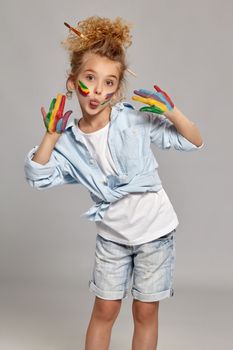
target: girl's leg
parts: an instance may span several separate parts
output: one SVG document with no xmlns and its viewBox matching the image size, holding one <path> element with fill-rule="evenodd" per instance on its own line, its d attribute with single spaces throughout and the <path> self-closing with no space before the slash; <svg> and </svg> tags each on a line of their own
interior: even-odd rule
<svg viewBox="0 0 233 350">
<path fill-rule="evenodd" d="M 85 350 L 108 350 L 110 342 L 111 333 L 112 327 L 119 313 L 121 305 L 121 299 L 113 300 L 108 300 L 102 299 L 96 296 L 94 305 L 90 321 L 86 333 Z"/>
<path fill-rule="evenodd" d="M 154 350 L 157 348 L 158 334 L 158 321 L 159 301 L 153 302 L 143 302 L 134 298 L 132 306 L 132 309 L 134 321 L 134 331 L 132 343 L 132 350 Z"/>
<path fill-rule="evenodd" d="M 134 321 L 134 332 L 132 344 L 132 350 L 155 350 L 157 346 L 158 336 L 158 323 L 159 301 L 167 297 L 171 297 L 173 294 L 173 289 L 172 287 L 174 271 L 175 253 L 175 234 L 176 230 L 175 229 L 167 234 L 147 243 L 136 246 L 134 260 L 134 275 L 132 293 L 134 297 L 132 308 Z M 150 298 L 156 301 L 144 301 Z"/>
</svg>

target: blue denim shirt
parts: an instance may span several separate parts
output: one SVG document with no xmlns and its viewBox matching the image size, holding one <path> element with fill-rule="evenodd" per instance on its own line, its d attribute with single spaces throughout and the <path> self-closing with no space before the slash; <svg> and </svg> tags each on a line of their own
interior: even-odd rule
<svg viewBox="0 0 233 350">
<path fill-rule="evenodd" d="M 108 138 L 108 145 L 117 171 L 117 175 L 108 175 L 104 182 L 101 170 L 96 161 L 91 155 L 84 143 L 76 125 L 77 119 L 71 120 L 67 125 L 65 130 L 57 142 L 51 155 L 50 159 L 46 164 L 42 165 L 31 160 L 33 155 L 39 146 L 37 145 L 30 150 L 25 158 L 24 168 L 27 182 L 33 187 L 41 190 L 58 185 L 67 184 L 83 184 L 88 190 L 92 199 L 95 203 L 89 210 L 81 215 L 86 217 L 89 221 L 101 221 L 110 204 L 118 200 L 131 192 L 156 192 L 163 187 L 158 172 L 158 164 L 154 155 L 151 149 L 151 143 L 155 144 L 158 148 L 167 150 L 173 148 L 179 151 L 191 151 L 199 149 L 203 147 L 204 143 L 198 147 L 182 136 L 177 130 L 173 123 L 165 116 L 149 112 L 143 112 L 130 108 L 127 103 L 120 102 L 113 106 L 111 111 Z"/>
</svg>

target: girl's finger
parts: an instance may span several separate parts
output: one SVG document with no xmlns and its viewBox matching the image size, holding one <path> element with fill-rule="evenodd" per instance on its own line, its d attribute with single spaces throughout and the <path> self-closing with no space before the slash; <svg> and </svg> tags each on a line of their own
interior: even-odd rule
<svg viewBox="0 0 233 350">
<path fill-rule="evenodd" d="M 162 93 L 154 93 L 151 91 L 145 89 L 141 89 L 139 90 L 134 90 L 134 93 L 142 97 L 153 99 L 159 102 L 163 102 L 164 100 L 158 95 Z"/>
<path fill-rule="evenodd" d="M 46 115 L 47 115 L 45 111 L 44 107 L 41 107 L 41 111 L 43 119 L 43 120 L 45 127 L 47 127 L 46 124 Z"/>
<path fill-rule="evenodd" d="M 46 127 L 49 131 L 50 129 L 51 118 L 53 111 L 56 101 L 56 98 L 52 98 L 54 99 L 52 100 L 49 108 L 49 112 L 47 113 L 45 123 L 46 123 Z"/>
<path fill-rule="evenodd" d="M 148 100 L 150 99 L 139 96 L 132 96 L 131 99 L 136 101 L 144 103 L 148 103 Z"/>
<path fill-rule="evenodd" d="M 158 87 L 160 86 L 154 85 L 154 89 L 155 88 L 157 92 L 163 92 L 163 90 Z"/>
<path fill-rule="evenodd" d="M 56 98 L 53 98 L 50 105 L 49 110 L 49 111 L 51 114 L 53 110 L 56 102 Z"/>
<path fill-rule="evenodd" d="M 63 114 L 66 100 L 66 96 L 64 95 L 62 95 L 62 97 L 59 108 L 59 112 L 60 112 L 62 116 Z"/>
<path fill-rule="evenodd" d="M 158 114 L 162 114 L 164 113 L 164 109 L 163 111 L 162 109 L 155 106 L 150 106 L 152 107 L 144 107 L 140 108 L 140 111 L 145 112 L 147 111 L 150 112 Z"/>
<path fill-rule="evenodd" d="M 41 107 L 41 111 L 43 118 L 45 118 L 47 114 L 44 108 L 45 107 Z"/>
<path fill-rule="evenodd" d="M 65 130 L 68 120 L 72 112 L 73 111 L 67 111 L 64 115 L 63 117 L 61 129 L 62 132 Z"/>
<path fill-rule="evenodd" d="M 143 97 L 150 96 L 154 93 L 153 92 L 145 89 L 141 89 L 137 90 L 134 90 L 134 93 Z"/>
<path fill-rule="evenodd" d="M 159 93 L 157 93 L 152 95 L 151 94 L 151 98 L 155 100 L 155 101 L 162 102 L 163 104 L 164 101 L 162 97 L 161 99 L 161 95 L 160 97 Z"/>
<path fill-rule="evenodd" d="M 56 131 L 56 125 L 59 120 L 60 119 L 61 119 L 63 115 L 64 109 L 66 98 L 66 96 L 64 95 L 62 95 L 59 107 L 57 112 L 54 118 L 54 121 L 52 129 L 54 131 Z"/>
<path fill-rule="evenodd" d="M 162 95 L 164 94 L 159 92 L 157 93 L 160 99 L 161 99 L 161 103 L 162 102 L 167 105 L 168 105 L 168 101 L 164 95 Z"/>
<path fill-rule="evenodd" d="M 155 105 L 159 108 L 164 109 L 164 102 L 159 102 L 161 101 L 150 98 L 145 98 L 138 96 L 132 96 L 133 101 L 134 100 L 148 104 L 152 106 Z"/>
<path fill-rule="evenodd" d="M 60 134 L 61 134 L 62 130 L 61 131 L 62 127 L 62 119 L 59 119 L 56 125 L 56 132 Z"/>
<path fill-rule="evenodd" d="M 166 93 L 165 90 L 163 93 L 166 97 L 168 101 L 172 107 L 173 108 L 174 108 L 174 104 L 172 100 L 170 98 Z"/>
<path fill-rule="evenodd" d="M 56 126 L 55 125 L 55 120 L 56 122 L 55 118 L 61 102 L 62 96 L 61 94 L 57 94 L 57 98 L 53 109 L 50 117 L 49 124 L 48 126 L 51 131 L 55 131 Z"/>
<path fill-rule="evenodd" d="M 172 107 L 173 109 L 174 107 L 174 103 L 173 102 L 167 94 L 166 92 L 161 89 L 156 85 L 154 85 L 154 88 L 159 92 L 160 92 L 165 96 Z"/>
</svg>

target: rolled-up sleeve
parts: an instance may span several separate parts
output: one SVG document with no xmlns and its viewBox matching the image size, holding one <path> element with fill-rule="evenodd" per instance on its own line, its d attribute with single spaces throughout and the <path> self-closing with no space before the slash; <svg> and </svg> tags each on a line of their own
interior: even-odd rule
<svg viewBox="0 0 233 350">
<path fill-rule="evenodd" d="M 51 155 L 50 159 L 47 163 L 43 165 L 32 160 L 33 155 L 35 154 L 39 146 L 37 145 L 31 149 L 28 153 L 25 158 L 24 165 L 24 169 L 26 180 L 30 186 L 40 190 L 64 184 L 75 184 L 79 183 L 77 179 L 75 179 L 68 173 L 67 168 L 67 162 L 64 156 L 62 156 L 59 152 L 54 149 Z"/>
<path fill-rule="evenodd" d="M 200 146 L 196 146 L 196 145 L 192 143 L 178 132 L 175 126 L 169 119 L 164 116 L 155 114 L 150 114 L 150 136 L 151 142 L 159 148 L 164 149 L 168 149 L 173 148 L 179 151 L 193 151 L 204 147 L 204 141 Z"/>
</svg>

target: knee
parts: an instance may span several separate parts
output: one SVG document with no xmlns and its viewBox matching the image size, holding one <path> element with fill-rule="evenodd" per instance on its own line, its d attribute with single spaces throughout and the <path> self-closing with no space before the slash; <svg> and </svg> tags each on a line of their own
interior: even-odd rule
<svg viewBox="0 0 233 350">
<path fill-rule="evenodd" d="M 144 302 L 134 299 L 132 307 L 132 311 L 134 320 L 134 322 L 141 323 L 146 323 L 151 322 L 157 319 L 158 317 L 159 301 L 151 302 Z"/>
<path fill-rule="evenodd" d="M 93 311 L 94 317 L 106 322 L 114 321 L 116 318 L 120 310 L 122 300 L 121 299 L 115 300 L 107 300 L 96 297 L 96 299 Z"/>
</svg>

